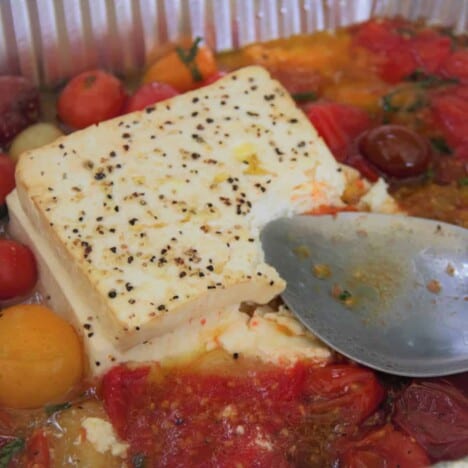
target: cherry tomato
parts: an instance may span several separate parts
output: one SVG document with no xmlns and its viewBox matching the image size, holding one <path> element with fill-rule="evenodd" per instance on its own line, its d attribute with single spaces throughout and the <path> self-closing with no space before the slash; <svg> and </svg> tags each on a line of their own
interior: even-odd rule
<svg viewBox="0 0 468 468">
<path fill-rule="evenodd" d="M 442 74 L 449 78 L 455 78 L 459 80 L 464 84 L 468 84 L 468 49 L 462 49 L 453 52 L 445 61 L 442 66 Z"/>
<path fill-rule="evenodd" d="M 4 154 L 0 154 L 0 206 L 4 204 L 6 196 L 15 188 L 15 165 L 13 160 Z"/>
<path fill-rule="evenodd" d="M 51 403 L 55 403 L 66 397 L 82 376 L 83 368 L 83 355 L 80 341 L 74 329 L 69 323 L 46 307 L 38 304 L 20 304 L 2 310 L 0 317 L 0 341 L 1 345 L 0 362 L 0 405 L 13 408 L 35 408 Z"/>
<path fill-rule="evenodd" d="M 430 152 L 428 143 L 419 135 L 407 128 L 399 125 L 382 125 L 371 130 L 364 135 L 360 141 L 359 148 L 364 157 L 366 158 L 383 172 L 387 175 L 402 178 L 419 175 L 427 169 L 430 161 Z"/>
<path fill-rule="evenodd" d="M 94 70 L 84 72 L 71 79 L 62 91 L 59 96 L 57 107 L 59 118 L 69 126 L 76 129 L 80 129 L 99 122 L 113 118 L 120 114 L 126 97 L 122 83 L 114 76 L 102 70 Z"/>
<path fill-rule="evenodd" d="M 206 86 L 214 83 L 226 75 L 226 72 L 217 70 L 219 71 L 217 71 L 209 76 L 203 81 L 201 86 Z"/>
<path fill-rule="evenodd" d="M 425 381 L 412 383 L 402 394 L 400 398 L 396 401 L 395 408 L 394 422 L 409 434 L 416 439 L 434 461 L 460 458 L 468 455 L 468 395 L 447 381 L 439 380 L 437 381 Z"/>
<path fill-rule="evenodd" d="M 411 39 L 410 48 L 418 67 L 428 74 L 434 74 L 451 53 L 451 47 L 452 47 L 450 38 L 442 35 L 434 31 L 426 30 L 417 34 L 415 37 Z"/>
<path fill-rule="evenodd" d="M 365 178 L 371 182 L 376 182 L 379 178 L 379 174 L 375 168 L 365 159 L 364 159 L 362 155 L 358 153 L 353 153 L 345 160 L 346 164 L 354 168 Z"/>
<path fill-rule="evenodd" d="M 366 112 L 359 108 L 350 105 L 324 102 L 322 103 L 316 103 L 306 106 L 305 112 L 307 116 L 327 145 L 337 160 L 341 162 L 345 160 L 352 141 L 360 134 L 369 128 L 371 124 L 369 117 Z"/>
<path fill-rule="evenodd" d="M 374 431 L 363 439 L 352 444 L 340 458 L 340 467 L 347 468 L 375 468 L 388 467 L 411 468 L 420 468 L 429 466 L 430 461 L 424 451 L 413 439 L 402 433 L 397 431 L 390 425 L 386 425 L 381 429 Z"/>
<path fill-rule="evenodd" d="M 27 294 L 34 286 L 37 280 L 37 272 L 35 260 L 33 255 L 29 248 L 13 240 L 0 239 L 0 300 L 4 300 L 9 299 Z"/>
<path fill-rule="evenodd" d="M 142 85 L 132 96 L 127 98 L 124 108 L 123 113 L 127 113 L 144 109 L 146 107 L 173 97 L 179 94 L 173 87 L 164 83 L 153 82 Z"/>
<path fill-rule="evenodd" d="M 42 430 L 36 430 L 28 441 L 26 448 L 26 459 L 25 464 L 26 468 L 50 468 L 50 458 L 49 445 L 47 437 Z"/>
<path fill-rule="evenodd" d="M 322 368 L 318 368 L 311 373 L 306 385 L 311 393 L 319 396 L 312 404 L 311 409 L 313 413 L 324 413 L 340 409 L 340 419 L 348 423 L 360 423 L 376 409 L 384 397 L 384 390 L 373 372 L 367 369 L 351 365 L 330 365 Z"/>
<path fill-rule="evenodd" d="M 450 92 L 446 92 L 434 95 L 431 101 L 432 112 L 435 120 L 439 125 L 441 130 L 449 145 L 453 147 L 468 143 L 468 87 L 459 87 L 458 89 L 454 89 Z"/>
<path fill-rule="evenodd" d="M 40 112 L 39 94 L 37 88 L 32 85 L 28 80 L 23 77 L 17 76 L 0 76 L 0 144 L 6 144 L 22 130 L 38 120 Z"/>
</svg>

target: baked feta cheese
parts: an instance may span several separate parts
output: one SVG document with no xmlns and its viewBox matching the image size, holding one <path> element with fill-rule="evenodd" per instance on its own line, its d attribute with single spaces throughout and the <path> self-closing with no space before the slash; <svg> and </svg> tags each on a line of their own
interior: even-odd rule
<svg viewBox="0 0 468 468">
<path fill-rule="evenodd" d="M 217 314 L 243 301 L 266 303 L 281 292 L 285 285 L 275 270 L 265 263 L 259 239 L 259 228 L 276 217 L 312 211 L 322 205 L 340 206 L 346 181 L 342 170 L 312 126 L 284 89 L 260 67 L 249 67 L 231 74 L 211 85 L 160 103 L 143 111 L 126 115 L 72 134 L 44 147 L 25 153 L 20 159 L 16 171 L 18 204 L 50 255 L 68 276 L 70 290 L 61 292 L 79 299 L 81 314 L 89 318 L 87 323 L 99 329 L 116 350 L 124 351 L 168 333 L 203 316 Z M 69 301 L 76 322 L 80 322 L 74 301 Z M 49 274 L 58 279 L 55 267 Z M 15 203 L 10 208 L 15 217 Z"/>
</svg>

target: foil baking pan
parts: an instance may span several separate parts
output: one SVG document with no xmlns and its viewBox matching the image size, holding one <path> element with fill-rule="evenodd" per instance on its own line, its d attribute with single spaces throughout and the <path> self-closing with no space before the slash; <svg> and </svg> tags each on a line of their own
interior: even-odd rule
<svg viewBox="0 0 468 468">
<path fill-rule="evenodd" d="M 99 66 L 120 74 L 130 74 L 143 68 L 162 48 L 183 38 L 200 36 L 216 51 L 234 49 L 250 43 L 344 26 L 376 16 L 391 16 L 400 15 L 409 19 L 425 18 L 429 22 L 454 27 L 456 33 L 466 32 L 468 21 L 468 0 L 199 0 L 0 0 L 0 74 L 22 74 L 37 84 L 53 86 L 83 70 Z"/>
<path fill-rule="evenodd" d="M 169 45 L 186 38 L 202 37 L 206 43 L 216 51 L 224 51 L 238 48 L 250 43 L 309 33 L 319 30 L 331 30 L 377 16 L 388 17 L 399 15 L 411 20 L 423 19 L 430 23 L 454 28 L 455 33 L 466 33 L 468 24 L 468 0 L 0 0 L 0 74 L 19 74 L 27 77 L 40 86 L 53 87 L 81 71 L 96 67 L 102 67 L 121 75 L 130 75 L 142 69 Z M 459 461 L 440 463 L 434 466 L 459 468 L 468 467 L 468 458 Z M 0 235 L 3 228 L 0 222 Z"/>
</svg>

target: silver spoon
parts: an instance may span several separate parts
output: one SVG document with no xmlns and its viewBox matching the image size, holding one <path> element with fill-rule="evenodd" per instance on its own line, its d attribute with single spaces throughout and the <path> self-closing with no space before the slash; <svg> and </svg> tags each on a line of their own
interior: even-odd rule
<svg viewBox="0 0 468 468">
<path fill-rule="evenodd" d="M 341 213 L 335 216 L 302 216 L 278 219 L 266 225 L 261 234 L 266 261 L 276 268 L 288 284 L 282 299 L 308 329 L 341 354 L 375 369 L 402 376 L 424 377 L 448 375 L 468 370 L 468 230 L 449 224 L 428 220 L 402 216 L 360 213 Z"/>
</svg>

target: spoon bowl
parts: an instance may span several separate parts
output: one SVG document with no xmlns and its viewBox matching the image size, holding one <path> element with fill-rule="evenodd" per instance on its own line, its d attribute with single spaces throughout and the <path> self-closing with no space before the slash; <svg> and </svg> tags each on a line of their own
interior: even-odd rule
<svg viewBox="0 0 468 468">
<path fill-rule="evenodd" d="M 468 230 L 441 222 L 396 215 L 357 213 L 341 213 L 334 216 L 300 216 L 275 220 L 264 227 L 261 237 L 266 259 L 288 283 L 282 296 L 285 302 L 306 327 L 331 347 L 353 360 L 378 370 L 397 375 L 416 377 L 428 377 L 448 375 L 468 370 Z"/>
</svg>

